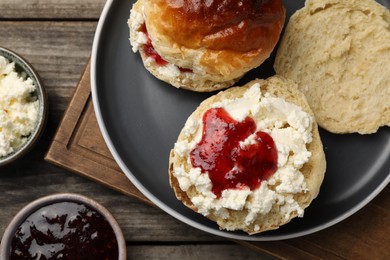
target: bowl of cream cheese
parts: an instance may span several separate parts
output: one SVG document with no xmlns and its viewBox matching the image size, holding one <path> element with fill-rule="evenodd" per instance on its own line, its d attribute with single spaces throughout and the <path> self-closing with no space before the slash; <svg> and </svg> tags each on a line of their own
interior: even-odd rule
<svg viewBox="0 0 390 260">
<path fill-rule="evenodd" d="M 44 129 L 46 122 L 48 108 L 47 95 L 38 74 L 30 64 L 22 57 L 11 50 L 0 47 L 0 166 L 8 164 L 24 156 L 36 143 L 40 137 Z"/>
</svg>

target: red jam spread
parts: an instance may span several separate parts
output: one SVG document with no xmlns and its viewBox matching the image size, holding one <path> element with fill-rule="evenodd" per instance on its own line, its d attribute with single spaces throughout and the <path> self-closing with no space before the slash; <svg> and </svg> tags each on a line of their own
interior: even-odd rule
<svg viewBox="0 0 390 260">
<path fill-rule="evenodd" d="M 233 119 L 224 108 L 212 108 L 205 112 L 203 119 L 203 129 L 202 138 L 195 148 L 191 151 L 190 155 L 192 166 L 201 168 L 202 173 L 208 173 L 210 179 L 212 183 L 212 191 L 219 199 L 223 190 L 230 189 L 240 189 L 247 188 L 253 190 L 259 187 L 261 182 L 269 178 L 277 169 L 277 150 L 274 142 L 271 136 L 264 132 L 260 131 L 256 132 L 256 124 L 252 118 L 246 117 L 243 121 L 239 122 Z M 240 142 L 244 140 L 253 133 L 256 135 L 254 144 L 247 145 L 243 148 L 240 147 Z"/>
<path fill-rule="evenodd" d="M 168 64 L 168 62 L 163 59 L 156 51 L 153 46 L 150 38 L 145 25 L 144 23 L 141 28 L 141 30 L 145 35 L 147 39 L 147 43 L 143 45 L 143 50 L 145 54 L 149 57 L 153 58 L 158 65 L 160 66 L 164 66 Z M 191 73 L 193 72 L 192 69 L 178 67 L 178 69 L 182 72 L 186 73 Z"/>
<path fill-rule="evenodd" d="M 145 25 L 143 25 L 141 29 L 141 30 L 145 35 L 147 39 L 147 43 L 143 45 L 143 50 L 147 56 L 153 58 L 157 64 L 161 66 L 165 66 L 168 62 L 163 59 L 155 50 L 153 46 L 150 38 Z"/>
<path fill-rule="evenodd" d="M 11 244 L 10 260 L 19 259 L 69 259 L 76 260 L 80 259 L 103 260 L 118 260 L 118 246 L 115 234 L 107 220 L 98 212 L 84 205 L 73 202 L 60 202 L 40 208 L 29 216 L 20 226 L 17 230 Z"/>
</svg>

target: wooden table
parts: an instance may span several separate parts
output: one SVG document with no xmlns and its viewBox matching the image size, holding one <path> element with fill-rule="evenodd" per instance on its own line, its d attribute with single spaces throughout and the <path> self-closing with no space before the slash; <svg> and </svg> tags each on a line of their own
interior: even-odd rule
<svg viewBox="0 0 390 260">
<path fill-rule="evenodd" d="M 268 259 L 268 257 L 230 241 L 199 231 L 176 220 L 157 208 L 146 205 L 133 198 L 121 194 L 45 161 L 44 157 L 54 136 L 55 132 L 73 94 L 80 77 L 89 59 L 96 26 L 105 1 L 101 0 L 0 0 L 0 46 L 11 49 L 23 56 L 32 63 L 42 78 L 48 94 L 50 108 L 47 126 L 43 136 L 31 153 L 21 160 L 11 165 L 0 168 L 0 237 L 15 214 L 25 205 L 33 200 L 46 195 L 61 192 L 74 192 L 93 198 L 108 208 L 120 224 L 127 242 L 129 259 L 199 259 L 204 257 L 223 259 Z"/>
<path fill-rule="evenodd" d="M 340 254 L 344 250 L 350 250 L 341 239 L 334 241 L 329 238 L 323 246 L 318 246 L 322 240 L 321 234 L 306 239 L 283 242 L 268 243 L 263 247 L 269 250 L 253 250 L 228 240 L 199 231 L 176 220 L 159 209 L 145 204 L 134 198 L 127 196 L 45 161 L 44 157 L 48 150 L 63 116 L 91 54 L 92 42 L 99 16 L 104 4 L 105 0 L 0 0 L 0 46 L 11 49 L 22 55 L 32 63 L 42 78 L 49 97 L 50 110 L 46 129 L 38 145 L 23 159 L 11 165 L 0 168 L 0 237 L 14 215 L 25 205 L 33 200 L 46 195 L 61 192 L 74 192 L 93 198 L 108 208 L 120 224 L 126 238 L 128 259 L 200 259 L 206 257 L 212 259 L 256 259 L 293 258 L 297 259 L 310 258 L 342 259 L 356 256 L 369 258 L 370 254 L 365 246 L 376 245 L 379 250 L 388 250 L 388 239 L 373 242 L 368 239 L 352 249 L 352 253 Z M 369 208 L 377 214 L 387 214 L 385 219 L 389 220 L 388 201 L 390 190 L 388 186 L 375 200 L 375 204 Z M 355 224 L 348 226 L 348 223 L 342 227 L 349 229 L 343 239 L 352 240 L 356 231 Z M 388 225 L 387 221 L 380 219 L 374 225 Z M 327 245 L 331 245 L 334 251 L 327 251 Z M 358 218 L 370 217 L 362 213 Z M 283 254 L 276 254 L 279 250 Z M 308 242 L 313 238 L 313 243 Z M 385 253 L 380 256 L 390 255 Z"/>
</svg>

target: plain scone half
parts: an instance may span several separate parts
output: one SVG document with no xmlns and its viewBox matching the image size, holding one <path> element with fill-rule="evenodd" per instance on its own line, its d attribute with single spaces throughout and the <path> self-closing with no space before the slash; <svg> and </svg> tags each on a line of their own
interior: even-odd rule
<svg viewBox="0 0 390 260">
<path fill-rule="evenodd" d="M 326 160 L 316 121 L 304 95 L 298 89 L 295 83 L 278 76 L 274 76 L 265 80 L 261 79 L 254 80 L 241 87 L 233 87 L 210 97 L 203 101 L 189 117 L 179 135 L 178 139 L 170 153 L 169 164 L 169 176 L 170 184 L 176 196 L 184 205 L 217 223 L 220 229 L 231 231 L 242 230 L 251 235 L 280 227 L 296 217 L 303 217 L 304 211 L 318 195 L 325 174 Z"/>
<path fill-rule="evenodd" d="M 198 92 L 208 92 L 230 87 L 242 77 L 246 72 L 259 66 L 269 57 L 279 39 L 285 20 L 285 10 L 282 0 L 261 1 L 249 0 L 242 1 L 228 0 L 201 1 L 185 0 L 181 1 L 165 0 L 138 0 L 132 7 L 128 23 L 130 34 L 130 41 L 133 52 L 139 52 L 145 68 L 157 78 L 168 83 L 172 86 Z"/>
<path fill-rule="evenodd" d="M 369 134 L 374 133 L 382 126 L 390 126 L 390 13 L 387 8 L 372 0 L 307 0 L 303 9 L 299 10 L 290 18 L 278 49 L 274 66 L 276 73 L 292 80 L 296 81 L 301 91 L 305 94 L 320 127 L 337 134 L 352 133 Z"/>
</svg>

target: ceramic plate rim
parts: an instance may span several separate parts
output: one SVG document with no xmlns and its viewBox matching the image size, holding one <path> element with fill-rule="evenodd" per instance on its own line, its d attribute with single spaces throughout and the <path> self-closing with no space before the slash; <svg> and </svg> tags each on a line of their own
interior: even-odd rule
<svg viewBox="0 0 390 260">
<path fill-rule="evenodd" d="M 92 48 L 91 63 L 91 73 L 90 77 L 91 83 L 92 100 L 96 115 L 98 124 L 106 143 L 116 162 L 127 177 L 147 198 L 164 211 L 175 218 L 191 226 L 215 235 L 231 239 L 251 241 L 271 241 L 295 238 L 314 233 L 334 225 L 354 214 L 366 205 L 384 189 L 390 181 L 390 174 L 367 197 L 350 210 L 328 222 L 313 228 L 303 231 L 285 235 L 278 235 L 270 237 L 260 237 L 245 235 L 241 235 L 233 233 L 228 233 L 205 226 L 182 215 L 164 203 L 157 197 L 152 194 L 149 190 L 145 188 L 139 180 L 133 175 L 116 150 L 107 129 L 100 109 L 100 105 L 97 92 L 96 70 L 97 66 L 97 57 L 100 41 L 103 26 L 108 16 L 109 12 L 114 0 L 108 0 L 105 5 L 102 12 L 97 26 Z"/>
</svg>

